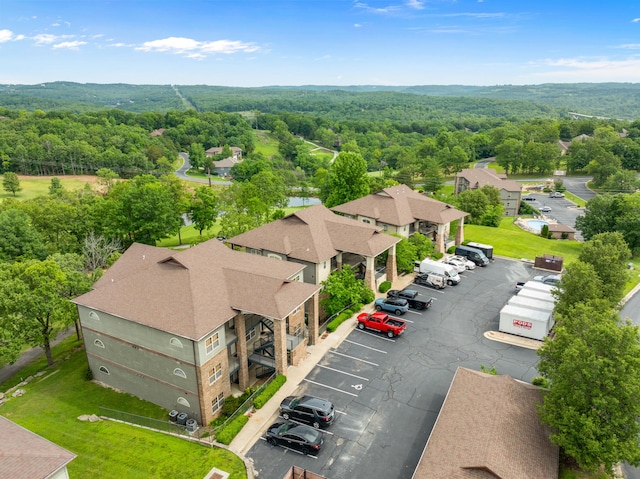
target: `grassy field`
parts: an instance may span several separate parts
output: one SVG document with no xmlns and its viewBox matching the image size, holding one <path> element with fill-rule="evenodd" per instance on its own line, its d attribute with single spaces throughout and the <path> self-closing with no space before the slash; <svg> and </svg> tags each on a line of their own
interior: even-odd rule
<svg viewBox="0 0 640 479">
<path fill-rule="evenodd" d="M 158 419 L 167 419 L 167 411 L 157 406 L 129 395 L 105 388 L 85 379 L 87 368 L 86 355 L 74 335 L 53 348 L 57 363 L 49 369 L 43 361 L 39 361 L 19 372 L 16 377 L 0 385 L 0 390 L 5 391 L 22 378 L 41 370 L 46 374 L 19 388 L 25 391 L 23 396 L 9 399 L 2 407 L 2 414 L 16 423 L 74 453 L 79 456 L 68 465 L 70 478 L 111 479 L 115 477 L 149 479 L 203 478 L 213 466 L 230 473 L 230 478 L 241 479 L 247 478 L 245 468 L 241 459 L 227 450 L 202 446 L 179 438 L 117 422 L 103 421 L 93 423 L 78 421 L 78 416 L 88 414 L 99 414 L 99 406 Z"/>
<path fill-rule="evenodd" d="M 16 193 L 16 196 L 0 187 L 0 200 L 7 198 L 15 198 L 19 200 L 29 200 L 44 195 L 48 195 L 52 177 L 35 177 L 19 176 L 21 191 Z M 79 190 L 84 188 L 88 184 L 93 188 L 97 187 L 97 179 L 95 176 L 84 175 L 80 176 L 60 176 L 59 178 L 63 187 L 69 190 Z M 0 174 L 0 186 L 4 177 Z"/>
</svg>

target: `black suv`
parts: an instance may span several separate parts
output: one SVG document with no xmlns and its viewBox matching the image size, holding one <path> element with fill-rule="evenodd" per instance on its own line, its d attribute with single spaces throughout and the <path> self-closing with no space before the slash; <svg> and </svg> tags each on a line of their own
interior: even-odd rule
<svg viewBox="0 0 640 479">
<path fill-rule="evenodd" d="M 280 412 L 282 417 L 286 420 L 291 419 L 309 424 L 316 428 L 325 427 L 329 426 L 335 419 L 334 405 L 327 400 L 309 396 L 288 396 L 280 403 Z"/>
</svg>

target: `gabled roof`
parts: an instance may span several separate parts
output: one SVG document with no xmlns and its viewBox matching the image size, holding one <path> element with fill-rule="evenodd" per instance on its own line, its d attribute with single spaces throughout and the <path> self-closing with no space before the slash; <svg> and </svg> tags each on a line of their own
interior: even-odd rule
<svg viewBox="0 0 640 479">
<path fill-rule="evenodd" d="M 419 220 L 426 221 L 437 224 L 446 224 L 469 215 L 452 206 L 421 194 L 404 185 L 399 185 L 392 187 L 386 188 L 379 192 L 331 208 L 334 212 L 355 216 L 359 215 L 375 219 L 378 222 L 396 226 L 404 226 Z"/>
<path fill-rule="evenodd" d="M 499 175 L 489 168 L 476 168 L 472 169 L 464 169 L 457 173 L 456 177 L 467 179 L 472 189 L 480 188 L 486 185 L 490 185 L 503 190 L 513 192 L 522 192 L 522 185 L 514 180 L 509 180 L 504 177 L 504 175 Z"/>
<path fill-rule="evenodd" d="M 551 223 L 547 225 L 550 232 L 561 232 L 574 233 L 575 229 L 567 225 L 566 225 L 559 223 Z"/>
<path fill-rule="evenodd" d="M 290 258 L 317 264 L 332 258 L 340 252 L 346 252 L 369 256 L 377 256 L 402 239 L 384 234 L 380 228 L 337 215 L 323 205 L 315 205 L 296 212 L 286 217 L 229 239 L 230 244 L 256 249 L 272 251 L 286 256 Z"/>
<path fill-rule="evenodd" d="M 222 153 L 223 147 L 211 147 L 204 152 L 208 156 L 213 156 Z M 242 149 L 234 146 L 229 148 L 232 152 L 234 156 L 237 156 L 239 152 L 240 154 L 242 151 Z"/>
<path fill-rule="evenodd" d="M 239 310 L 282 320 L 319 290 L 319 286 L 289 280 L 304 269 L 302 265 L 234 251 L 217 240 L 213 239 L 180 252 L 138 244 L 133 244 L 94 286 L 94 290 L 74 299 L 74 303 L 130 320 L 150 327 L 194 340 L 199 340 L 235 316 Z"/>
<path fill-rule="evenodd" d="M 459 367 L 456 373 L 414 475 L 413 479 L 495 479 L 552 479 L 558 476 L 559 450 L 549 439 L 550 431 L 538 419 L 536 406 L 542 399 L 538 388 L 529 384 L 520 382 L 506 375 L 495 376 Z"/>
<path fill-rule="evenodd" d="M 48 478 L 63 468 L 77 456 L 61 447 L 18 425 L 4 417 L 0 415 L 0 472 L 3 477 L 15 479 L 43 479 Z"/>
</svg>

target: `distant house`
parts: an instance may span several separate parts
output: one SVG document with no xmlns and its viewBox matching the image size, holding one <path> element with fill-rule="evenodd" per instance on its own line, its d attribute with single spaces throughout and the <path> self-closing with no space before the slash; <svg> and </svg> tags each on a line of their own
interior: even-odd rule
<svg viewBox="0 0 640 479">
<path fill-rule="evenodd" d="M 232 156 L 213 162 L 214 166 L 214 174 L 221 176 L 228 176 L 233 166 L 243 161 L 242 154 L 242 149 L 238 147 L 230 147 L 232 154 Z M 213 147 L 205 150 L 205 155 L 208 157 L 219 155 L 223 152 L 223 147 Z"/>
<path fill-rule="evenodd" d="M 566 154 L 569 148 L 569 147 L 573 141 L 585 141 L 590 139 L 590 135 L 582 134 L 575 137 L 570 141 L 564 141 L 560 140 L 559 139 L 558 144 L 560 147 L 561 151 L 561 155 L 562 155 Z"/>
<path fill-rule="evenodd" d="M 349 264 L 358 269 L 362 264 L 365 282 L 375 291 L 377 283 L 386 280 L 393 282 L 397 276 L 395 246 L 401 239 L 382 232 L 382 228 L 338 215 L 322 205 L 315 205 L 227 240 L 233 248 L 244 247 L 247 252 L 287 261 L 297 262 L 305 266 L 303 280 L 312 284 L 318 284 L 327 279 L 331 271 L 341 268 L 343 264 Z M 375 258 L 388 251 L 385 274 L 376 278 Z"/>
<path fill-rule="evenodd" d="M 0 415 L 0 474 L 3 478 L 20 479 L 69 479 L 67 465 L 77 456 L 61 447 L 22 427 Z"/>
<path fill-rule="evenodd" d="M 424 234 L 434 241 L 436 252 L 444 252 L 450 232 L 450 223 L 458 220 L 458 226 L 455 235 L 455 244 L 460 244 L 464 241 L 463 227 L 464 219 L 468 214 L 457 209 L 451 205 L 435 200 L 413 190 L 404 184 L 383 189 L 379 192 L 333 207 L 332 211 L 368 224 L 381 227 L 386 233 L 394 233 L 407 238 L 417 232 Z"/>
<path fill-rule="evenodd" d="M 505 174 L 497 174 L 492 168 L 475 168 L 473 169 L 464 169 L 456 174 L 454 190 L 454 194 L 459 194 L 465 190 L 481 188 L 486 185 L 493 186 L 499 190 L 501 202 L 504 207 L 504 216 L 516 216 L 518 213 L 522 196 L 522 185 L 516 181 L 507 179 Z"/>
<path fill-rule="evenodd" d="M 558 478 L 559 448 L 551 443 L 549 437 L 551 432 L 540 420 L 537 414 L 537 405 L 543 400 L 539 388 L 504 375 L 492 375 L 459 367 L 455 375 L 412 479 L 478 479 L 482 478 L 519 479 L 554 479 Z"/>
<path fill-rule="evenodd" d="M 77 307 L 89 366 L 96 380 L 166 408 L 186 413 L 200 424 L 207 424 L 218 415 L 225 398 L 231 394 L 233 384 L 242 392 L 260 377 L 275 372 L 285 374 L 289 365 L 296 365 L 306 357 L 306 344 L 315 344 L 319 335 L 318 314 L 318 293 L 321 287 L 302 282 L 303 265 L 234 251 L 215 238 L 180 252 L 134 243 L 94 285 L 93 290 L 73 300 Z"/>
</svg>

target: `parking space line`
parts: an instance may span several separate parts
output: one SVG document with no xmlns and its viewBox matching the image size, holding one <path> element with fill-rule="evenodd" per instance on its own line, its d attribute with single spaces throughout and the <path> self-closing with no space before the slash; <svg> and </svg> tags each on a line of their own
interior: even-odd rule
<svg viewBox="0 0 640 479">
<path fill-rule="evenodd" d="M 334 433 L 328 431 L 323 429 L 316 429 L 318 430 L 324 434 L 334 435 Z M 289 421 L 293 422 L 293 423 L 301 425 L 305 425 L 305 423 L 298 421 L 295 420 L 290 418 Z M 287 420 L 280 415 L 277 417 L 281 418 L 286 421 Z"/>
<path fill-rule="evenodd" d="M 377 367 L 379 364 L 362 359 L 341 353 L 333 349 L 329 351 L 335 354 L 343 356 L 352 359 L 366 363 Z"/>
<path fill-rule="evenodd" d="M 334 409 L 334 412 L 338 414 L 347 415 L 347 413 L 342 411 L 339 411 Z"/>
<path fill-rule="evenodd" d="M 368 349 L 385 354 L 387 354 L 387 351 L 377 349 L 360 343 L 346 339 L 343 341 L 346 342 L 363 347 Z"/>
<path fill-rule="evenodd" d="M 421 288 L 425 290 L 432 291 L 430 292 L 441 294 L 445 294 L 443 290 L 440 290 L 432 288 L 426 286 L 420 285 L 414 283 L 413 286 Z"/>
<path fill-rule="evenodd" d="M 407 313 L 410 313 L 420 315 L 421 313 L 416 311 L 410 310 L 408 310 Z M 422 311 L 424 311 L 423 309 Z"/>
<path fill-rule="evenodd" d="M 321 368 L 326 369 L 337 372 L 343 374 L 360 379 L 367 381 L 369 381 L 369 379 L 364 377 L 358 376 L 354 374 L 346 372 L 333 368 L 326 366 L 325 366 L 318 364 L 317 366 Z"/>
<path fill-rule="evenodd" d="M 395 340 L 381 336 L 380 334 L 373 333 L 368 331 L 357 328 L 356 331 L 360 332 L 361 333 L 370 335 L 377 338 L 382 339 L 386 341 L 395 342 Z"/>
<path fill-rule="evenodd" d="M 356 397 L 359 395 L 346 391 L 330 386 L 320 383 L 310 380 L 305 378 L 304 381 L 323 387 L 350 395 Z"/>
</svg>

